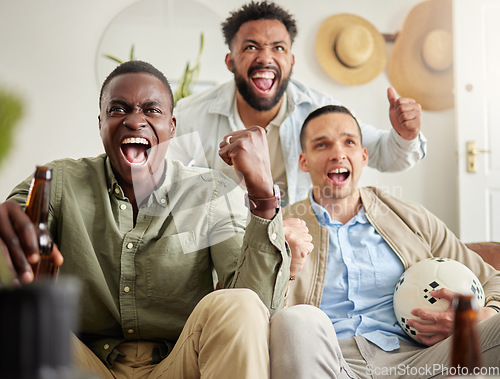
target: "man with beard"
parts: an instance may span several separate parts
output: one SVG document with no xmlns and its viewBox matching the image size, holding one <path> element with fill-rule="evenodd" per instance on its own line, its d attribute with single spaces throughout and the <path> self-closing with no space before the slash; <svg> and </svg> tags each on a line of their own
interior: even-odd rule
<svg viewBox="0 0 500 379">
<path fill-rule="evenodd" d="M 266 128 L 274 182 L 280 186 L 284 203 L 291 203 L 306 198 L 310 182 L 309 176 L 300 171 L 297 163 L 300 152 L 299 134 L 302 123 L 311 111 L 323 105 L 339 103 L 329 96 L 317 92 L 290 78 L 295 57 L 290 50 L 297 32 L 295 20 L 291 14 L 271 2 L 250 2 L 230 14 L 222 25 L 224 37 L 230 51 L 225 58 L 226 67 L 234 74 L 234 80 L 179 101 L 174 112 L 178 121 L 177 140 L 180 155 L 174 156 L 188 164 L 206 166 L 223 170 L 227 168 L 217 155 L 218 141 L 228 133 L 257 125 Z M 369 125 L 362 124 L 363 136 L 371 157 L 370 165 L 382 171 L 399 171 L 412 166 L 426 154 L 426 139 L 420 134 L 421 124 L 421 108 L 413 99 L 399 98 L 391 87 L 388 91 L 390 107 L 389 114 L 393 129 L 389 131 L 379 130 Z"/>
<path fill-rule="evenodd" d="M 88 370 L 102 378 L 197 378 L 269 378 L 269 315 L 282 307 L 290 274 L 290 253 L 285 246 L 281 212 L 273 187 L 266 138 L 262 128 L 256 127 L 232 133 L 220 141 L 219 153 L 222 159 L 243 174 L 247 185 L 247 199 L 251 212 L 245 208 L 244 193 L 232 180 L 213 170 L 202 168 L 187 168 L 177 161 L 165 160 L 165 153 L 176 128 L 172 92 L 165 76 L 150 64 L 139 61 L 130 61 L 118 66 L 101 86 L 99 128 L 105 152 L 97 157 L 58 160 L 47 164 L 53 173 L 48 226 L 56 245 L 52 253 L 52 264 L 60 266 L 59 274 L 75 276 L 83 283 L 79 306 L 80 325 L 74 340 L 75 361 L 82 370 Z M 23 210 L 31 184 L 29 178 L 14 188 L 8 200 L 0 205 L 0 252 L 20 284 L 33 282 L 33 267 L 40 259 L 35 228 Z M 212 272 L 217 271 L 220 286 L 227 289 L 214 291 Z"/>
</svg>

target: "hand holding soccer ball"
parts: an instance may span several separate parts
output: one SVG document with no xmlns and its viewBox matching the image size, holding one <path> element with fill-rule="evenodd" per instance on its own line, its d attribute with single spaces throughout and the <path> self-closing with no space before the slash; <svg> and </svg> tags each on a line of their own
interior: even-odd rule
<svg viewBox="0 0 500 379">
<path fill-rule="evenodd" d="M 455 293 L 472 294 L 476 297 L 478 306 L 483 306 L 485 298 L 481 283 L 470 269 L 459 262 L 446 258 L 430 258 L 417 263 L 404 272 L 395 288 L 394 299 L 394 309 L 398 322 L 404 331 L 412 338 L 427 345 L 431 345 L 445 338 L 451 331 L 453 316 L 452 301 Z M 419 329 L 419 333 L 415 327 Z"/>
</svg>

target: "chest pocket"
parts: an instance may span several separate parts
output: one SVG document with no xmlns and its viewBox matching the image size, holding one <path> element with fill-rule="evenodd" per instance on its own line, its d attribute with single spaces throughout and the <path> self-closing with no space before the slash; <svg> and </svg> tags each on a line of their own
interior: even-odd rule
<svg viewBox="0 0 500 379">
<path fill-rule="evenodd" d="M 370 259 L 374 269 L 375 281 L 377 290 L 384 294 L 392 294 L 396 284 L 404 270 L 404 266 L 397 256 L 387 244 L 381 243 L 378 247 L 369 247 L 370 253 Z"/>
<path fill-rule="evenodd" d="M 194 290 L 199 290 L 200 283 L 206 281 L 205 277 L 211 275 L 209 249 L 196 250 L 196 237 L 192 231 L 191 231 L 163 237 L 155 242 L 154 253 L 149 256 L 146 261 L 147 295 L 150 297 L 154 297 L 166 299 L 178 300 Z"/>
</svg>

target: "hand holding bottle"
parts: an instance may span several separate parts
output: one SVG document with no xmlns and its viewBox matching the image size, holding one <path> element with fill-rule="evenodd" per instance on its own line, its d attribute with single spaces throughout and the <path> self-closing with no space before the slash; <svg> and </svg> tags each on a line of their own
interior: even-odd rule
<svg viewBox="0 0 500 379">
<path fill-rule="evenodd" d="M 36 277 L 41 276 L 45 270 L 48 276 L 53 276 L 63 261 L 61 253 L 53 243 L 48 228 L 48 214 L 50 194 L 50 185 L 47 190 L 47 177 L 51 177 L 51 172 L 45 168 L 35 172 L 26 207 L 26 213 L 15 201 L 7 201 L 0 205 L 0 242 L 7 266 L 15 276 L 15 282 L 29 283 Z M 45 182 L 45 185 L 39 184 Z"/>
</svg>

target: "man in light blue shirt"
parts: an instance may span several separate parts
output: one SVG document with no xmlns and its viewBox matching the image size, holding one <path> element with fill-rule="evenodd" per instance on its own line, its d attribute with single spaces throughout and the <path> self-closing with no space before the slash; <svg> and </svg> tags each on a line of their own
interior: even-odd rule
<svg viewBox="0 0 500 379">
<path fill-rule="evenodd" d="M 310 200 L 315 214 L 320 224 L 326 227 L 329 232 L 328 257 L 323 295 L 321 301 L 320 308 L 328 315 L 335 327 L 337 337 L 341 340 L 361 335 L 387 352 L 399 348 L 399 338 L 408 339 L 396 320 L 393 308 L 393 296 L 394 288 L 404 270 L 404 266 L 387 244 L 367 220 L 365 211 L 362 207 L 357 215 L 344 225 L 332 219 L 328 213 L 322 206 L 315 202 L 311 193 Z"/>
<path fill-rule="evenodd" d="M 433 257 L 454 259 L 468 266 L 479 279 L 485 291 L 485 306 L 478 309 L 477 317 L 484 367 L 500 371 L 500 315 L 497 310 L 500 304 L 500 273 L 458 240 L 442 221 L 418 204 L 406 202 L 376 188 L 358 186 L 363 169 L 368 163 L 369 154 L 363 144 L 361 130 L 356 120 L 346 108 L 338 105 L 327 105 L 312 112 L 305 120 L 300 135 L 302 150 L 298 162 L 300 169 L 309 174 L 313 185 L 308 198 L 284 208 L 284 217 L 297 217 L 304 220 L 313 239 L 314 248 L 299 273 L 291 279 L 286 300 L 289 307 L 272 318 L 270 343 L 271 353 L 271 375 L 273 379 L 330 378 L 427 377 L 447 376 L 454 314 L 451 304 L 456 293 L 445 287 L 431 292 L 432 297 L 445 299 L 450 304 L 444 312 L 414 308 L 411 313 L 415 318 L 407 320 L 407 324 L 417 331 L 416 342 L 405 335 L 394 315 L 393 298 L 394 288 L 404 270 L 421 260 Z"/>
</svg>

